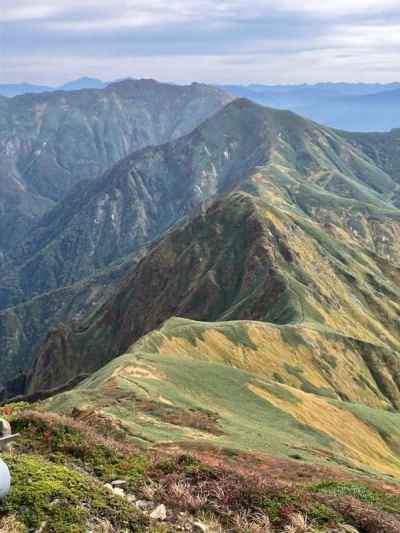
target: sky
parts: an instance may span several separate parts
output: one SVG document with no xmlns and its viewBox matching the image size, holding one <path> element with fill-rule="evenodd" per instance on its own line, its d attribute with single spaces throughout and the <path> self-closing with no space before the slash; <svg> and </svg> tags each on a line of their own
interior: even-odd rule
<svg viewBox="0 0 400 533">
<path fill-rule="evenodd" d="M 199 81 L 210 83 L 264 83 L 268 84 L 313 83 L 322 81 L 383 82 L 400 81 L 400 0 L 15 0 L 0 0 L 0 83 L 28 82 L 54 85 L 83 76 L 96 77 L 106 81 L 128 77 L 149 78 L 180 83 Z"/>
</svg>

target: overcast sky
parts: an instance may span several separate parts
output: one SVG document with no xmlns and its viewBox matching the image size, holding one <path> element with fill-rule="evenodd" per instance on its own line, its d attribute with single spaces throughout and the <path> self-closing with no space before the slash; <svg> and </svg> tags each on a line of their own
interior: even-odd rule
<svg viewBox="0 0 400 533">
<path fill-rule="evenodd" d="M 124 77 L 150 77 L 166 81 L 185 82 L 196 81 L 230 83 L 311 83 L 321 81 L 400 81 L 400 3 L 396 0 L 0 0 L 0 83 L 25 81 L 50 84 L 55 84 L 86 75 L 108 80 Z"/>
</svg>

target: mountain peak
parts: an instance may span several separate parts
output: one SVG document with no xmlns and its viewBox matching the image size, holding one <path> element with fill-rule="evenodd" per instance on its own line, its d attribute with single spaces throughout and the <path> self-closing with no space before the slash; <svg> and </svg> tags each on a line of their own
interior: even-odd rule
<svg viewBox="0 0 400 533">
<path fill-rule="evenodd" d="M 87 89 L 100 89 L 104 88 L 106 84 L 102 81 L 94 78 L 87 77 L 84 77 L 68 82 L 59 87 L 59 90 L 67 91 Z"/>
</svg>

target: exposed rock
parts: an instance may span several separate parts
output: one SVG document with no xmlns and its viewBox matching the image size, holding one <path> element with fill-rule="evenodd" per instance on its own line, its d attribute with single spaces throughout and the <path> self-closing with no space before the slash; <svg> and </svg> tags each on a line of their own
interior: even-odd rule
<svg viewBox="0 0 400 533">
<path fill-rule="evenodd" d="M 11 429 L 10 423 L 6 420 L 2 418 L 0 418 L 0 437 L 3 437 L 10 436 L 12 432 Z"/>
<path fill-rule="evenodd" d="M 388 192 L 398 187 L 396 176 L 391 177 L 377 166 L 372 169 L 369 158 L 336 132 L 282 111 L 267 110 L 240 99 L 230 104 L 187 136 L 171 143 L 131 154 L 100 179 L 88 185 L 83 194 L 75 193 L 54 212 L 35 239 L 35 260 L 23 271 L 30 288 L 46 279 L 49 253 L 54 257 L 64 284 L 107 263 L 111 257 L 122 256 L 155 239 L 185 216 L 192 217 L 190 224 L 183 230 L 181 225 L 152 247 L 151 251 L 125 280 L 113 301 L 109 300 L 99 314 L 89 313 L 77 326 L 71 323 L 72 336 L 57 340 L 58 334 L 50 335 L 39 349 L 34 378 L 28 388 L 48 388 L 57 384 L 46 366 L 52 369 L 73 359 L 90 372 L 102 366 L 111 358 L 122 353 L 136 340 L 174 315 L 201 320 L 241 319 L 286 322 L 305 319 L 300 295 L 290 288 L 293 277 L 323 304 L 323 312 L 329 311 L 335 295 L 344 309 L 346 304 L 337 288 L 342 277 L 353 286 L 345 293 L 354 294 L 354 267 L 359 270 L 379 260 L 365 257 L 357 266 L 357 256 L 344 251 L 344 246 L 354 249 L 352 226 L 357 220 L 365 231 L 365 252 L 384 253 L 379 236 L 390 228 L 394 238 L 400 229 L 397 210 L 393 219 L 384 206 L 390 207 L 385 196 L 369 189 L 360 197 L 358 180 L 366 188 L 378 178 L 385 181 Z M 217 215 L 226 199 L 223 195 L 232 189 L 252 192 L 274 206 L 284 227 L 281 231 L 272 221 L 264 223 L 243 198 L 227 208 L 230 220 Z M 314 175 L 326 165 L 324 182 L 332 199 L 323 201 L 314 185 Z M 295 302 L 297 317 L 285 313 L 282 293 Z M 368 299 L 364 312 L 377 315 L 381 323 L 386 315 Z M 251 306 L 229 307 L 226 303 L 241 301 L 254 294 Z M 325 287 L 317 287 L 319 278 L 336 289 L 327 296 Z M 290 187 L 281 174 L 283 165 L 291 170 Z M 284 142 L 297 157 L 296 164 L 280 146 Z M 340 230 L 341 234 L 319 233 L 328 221 L 332 226 L 329 232 Z M 310 236 L 306 249 L 296 244 L 306 236 Z M 379 223 L 368 216 L 369 206 L 379 217 Z M 313 249 L 324 253 L 310 263 Z M 394 246 L 392 252 L 397 262 L 400 257 L 400 249 Z M 304 221 L 288 213 L 304 211 Z M 349 176 L 359 176 L 349 191 Z M 311 319 L 323 320 L 319 310 Z M 274 153 L 282 158 L 278 166 L 273 157 Z M 353 206 L 349 215 L 342 205 Z M 66 368 L 73 374 L 75 361 Z M 228 161 L 223 155 L 227 150 L 231 155 Z M 315 271 L 327 262 L 322 273 Z M 281 283 L 286 273 L 289 284 Z M 208 212 L 206 206 L 217 197 Z M 364 302 L 364 296 L 358 291 L 357 296 Z M 78 259 L 71 264 L 70 255 Z M 315 235 L 318 222 L 322 226 Z"/>
<path fill-rule="evenodd" d="M 123 485 L 127 484 L 127 481 L 125 480 L 114 480 L 113 482 L 112 480 L 110 484 L 114 487 Z"/>
<path fill-rule="evenodd" d="M 125 491 L 121 488 L 117 487 L 113 487 L 112 490 L 114 494 L 119 496 L 121 497 L 125 497 Z"/>
<path fill-rule="evenodd" d="M 104 485 L 108 490 L 121 497 L 125 497 L 125 492 L 122 488 L 116 487 L 109 483 L 108 483 Z"/>
<path fill-rule="evenodd" d="M 80 293 L 78 305 L 69 288 L 75 281 L 79 283 L 121 257 L 136 244 L 142 245 L 160 235 L 161 223 L 169 225 L 171 221 L 168 211 L 156 216 L 156 225 L 146 222 L 150 212 L 158 211 L 155 199 L 163 193 L 144 181 L 121 180 L 102 191 L 95 192 L 90 186 L 116 163 L 130 154 L 150 145 L 159 145 L 187 134 L 234 98 L 209 86 L 196 84 L 185 87 L 144 80 L 126 80 L 90 94 L 86 91 L 27 95 L 0 101 L 0 310 L 9 309 L 9 313 L 0 317 L 1 385 L 18 377 L 20 369 L 30 368 L 33 348 L 42 341 L 55 325 L 69 322 L 85 309 L 85 296 Z M 75 211 L 83 209 L 87 214 L 77 223 L 78 233 L 70 226 Z M 49 292 L 62 289 L 68 293 L 50 296 Z M 138 213 L 139 220 L 136 228 L 132 218 Z M 9 393 L 8 397 L 20 394 L 19 390 Z M 85 310 L 95 311 L 89 304 Z M 88 209 L 87 200 L 94 209 Z"/>
<path fill-rule="evenodd" d="M 2 418 L 0 418 L 0 437 L 10 437 L 12 433 L 11 428 L 11 427 L 8 421 Z M 7 442 L 3 443 L 0 442 L 0 451 L 10 451 L 12 448 L 12 444 L 11 442 Z"/>
<path fill-rule="evenodd" d="M 73 187 L 83 180 L 91 180 L 131 152 L 152 145 L 162 144 L 192 131 L 195 127 L 234 98 L 214 88 L 198 84 L 187 86 L 172 85 L 151 80 L 125 80 L 110 85 L 102 90 L 27 94 L 6 100 L 2 100 L 0 108 L 0 248 L 13 247 L 16 240 L 31 229 L 33 220 L 48 210 Z"/>
<path fill-rule="evenodd" d="M 349 525 L 346 524 L 338 526 L 341 528 L 337 531 L 340 533 L 359 533 L 358 529 L 357 529 L 350 525 Z"/>
<path fill-rule="evenodd" d="M 160 520 L 162 521 L 166 519 L 167 517 L 167 512 L 166 508 L 164 504 L 160 504 L 154 509 L 150 515 L 150 519 L 151 518 L 155 520 Z"/>
<path fill-rule="evenodd" d="M 42 533 L 44 532 L 47 525 L 47 522 L 43 521 L 41 524 L 41 525 L 37 530 L 36 528 L 35 533 Z"/>
<path fill-rule="evenodd" d="M 137 500 L 135 503 L 136 508 L 142 511 L 149 511 L 153 509 L 154 507 L 154 502 L 146 500 Z"/>
</svg>

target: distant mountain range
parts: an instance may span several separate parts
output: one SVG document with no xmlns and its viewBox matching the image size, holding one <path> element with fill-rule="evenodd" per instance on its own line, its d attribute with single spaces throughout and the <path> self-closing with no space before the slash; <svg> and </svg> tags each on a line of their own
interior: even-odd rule
<svg viewBox="0 0 400 533">
<path fill-rule="evenodd" d="M 0 84 L 0 96 L 12 97 L 24 94 L 33 93 L 51 92 L 60 90 L 65 91 L 72 91 L 84 89 L 99 89 L 104 88 L 107 84 L 101 80 L 85 77 L 80 78 L 56 87 L 52 86 L 40 85 L 27 83 L 5 84 Z"/>
<path fill-rule="evenodd" d="M 326 83 L 291 85 L 263 85 L 259 84 L 241 85 L 219 85 L 218 88 L 235 96 L 247 98 L 257 103 L 279 109 L 287 109 L 328 126 L 349 131 L 386 131 L 400 127 L 400 83 L 385 84 L 371 83 Z M 0 84 L 0 96 L 11 97 L 23 94 L 60 91 L 76 91 L 86 89 L 101 89 L 106 87 L 109 83 L 93 78 L 83 77 L 56 87 L 34 85 L 26 83 L 16 84 Z"/>
<path fill-rule="evenodd" d="M 378 84 L 321 83 L 314 85 L 223 85 L 218 87 L 238 97 L 244 97 L 258 103 L 280 109 L 288 109 L 323 124 L 336 128 L 351 131 L 386 131 L 400 127 L 400 83 Z"/>
</svg>

